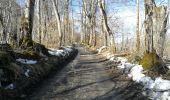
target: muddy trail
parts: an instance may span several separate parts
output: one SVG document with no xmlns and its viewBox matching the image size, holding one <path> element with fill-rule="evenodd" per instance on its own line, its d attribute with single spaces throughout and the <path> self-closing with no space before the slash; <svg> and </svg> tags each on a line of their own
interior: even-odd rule
<svg viewBox="0 0 170 100">
<path fill-rule="evenodd" d="M 32 94 L 25 98 L 28 100 L 147 100 L 148 98 L 142 95 L 142 86 L 138 84 L 131 81 L 132 80 L 127 77 L 127 75 L 122 74 L 117 68 L 116 70 L 115 64 L 114 64 L 107 60 L 102 55 L 94 54 L 88 51 L 87 51 L 83 48 L 79 48 L 80 53 L 74 61 L 69 64 L 59 72 L 52 77 L 46 80 L 38 86 Z"/>
</svg>

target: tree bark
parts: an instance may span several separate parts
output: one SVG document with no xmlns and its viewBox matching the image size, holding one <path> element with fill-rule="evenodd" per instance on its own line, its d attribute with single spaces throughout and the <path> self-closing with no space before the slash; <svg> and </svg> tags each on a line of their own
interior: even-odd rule
<svg viewBox="0 0 170 100">
<path fill-rule="evenodd" d="M 41 43 L 41 0 L 39 0 L 37 1 L 38 13 L 38 18 L 37 16 L 38 20 L 38 24 L 39 22 L 38 27 L 38 31 L 39 43 Z"/>
<path fill-rule="evenodd" d="M 62 46 L 62 36 L 61 23 L 60 17 L 58 9 L 58 0 L 52 0 L 53 6 L 53 7 L 57 21 L 58 30 L 59 38 L 59 46 Z"/>
<path fill-rule="evenodd" d="M 148 53 L 152 53 L 154 51 L 153 36 L 153 22 L 152 18 L 153 18 L 154 9 L 153 8 L 155 7 L 155 3 L 154 0 L 144 0 L 145 8 L 145 24 L 144 22 L 145 26 L 145 44 L 146 52 Z"/>
<path fill-rule="evenodd" d="M 145 26 L 145 42 L 146 50 L 149 54 L 150 53 L 154 51 L 156 51 L 160 57 L 163 57 L 164 46 L 165 42 L 165 38 L 167 29 L 166 28 L 168 19 L 167 8 L 168 7 L 162 6 L 157 7 L 154 1 L 155 0 L 145 0 L 145 24 L 144 22 Z"/>
<path fill-rule="evenodd" d="M 71 0 L 64 0 L 64 29 L 63 36 L 64 34 L 63 40 L 66 42 L 70 42 L 70 41 L 71 37 L 70 39 L 71 34 L 69 34 L 69 1 Z"/>
<path fill-rule="evenodd" d="M 110 47 L 111 53 L 115 53 L 116 51 L 115 44 L 114 35 L 111 31 L 108 25 L 107 16 L 106 12 L 105 11 L 103 6 L 105 1 L 106 0 L 98 0 L 100 11 L 102 16 L 103 16 L 104 19 L 103 23 L 104 21 L 103 25 L 104 23 L 104 28 L 108 35 L 109 35 Z"/>
<path fill-rule="evenodd" d="M 27 11 L 29 11 L 28 14 L 29 12 L 28 16 L 29 14 L 28 19 L 28 24 L 29 22 L 28 26 L 29 24 L 29 29 L 27 34 L 30 39 L 32 40 L 32 36 L 33 24 L 34 14 L 35 0 L 28 0 L 27 4 L 28 3 L 27 5 L 29 10 Z"/>
<path fill-rule="evenodd" d="M 136 0 L 136 3 L 137 7 L 136 5 L 137 12 L 137 16 L 136 29 L 136 49 L 137 53 L 139 53 L 140 47 L 140 39 L 139 26 L 139 0 Z"/>
<path fill-rule="evenodd" d="M 20 44 L 21 48 L 25 49 L 25 48 L 33 46 L 32 36 L 33 24 L 34 14 L 35 0 L 27 0 L 26 7 L 24 15 L 21 20 L 22 21 L 21 24 L 21 34 L 23 34 L 22 39 L 21 37 Z"/>
<path fill-rule="evenodd" d="M 156 24 L 159 28 L 158 29 L 158 38 L 157 45 L 158 43 L 157 47 L 157 51 L 159 56 L 162 57 L 163 57 L 164 50 L 165 46 L 164 47 L 165 43 L 165 41 L 166 37 L 165 39 L 167 30 L 168 17 L 167 8 L 163 6 L 158 7 L 160 8 L 157 7 L 158 10 L 159 8 L 160 12 L 157 12 L 157 16 L 158 18 L 156 22 Z"/>
</svg>

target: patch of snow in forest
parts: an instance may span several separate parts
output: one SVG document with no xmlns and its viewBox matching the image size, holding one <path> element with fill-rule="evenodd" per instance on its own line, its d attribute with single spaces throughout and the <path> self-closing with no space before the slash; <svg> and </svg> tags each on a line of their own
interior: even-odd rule
<svg viewBox="0 0 170 100">
<path fill-rule="evenodd" d="M 154 86 L 153 88 L 157 91 L 165 91 L 170 90 L 170 81 L 169 80 L 165 80 L 160 77 L 159 77 L 155 79 Z"/>
<path fill-rule="evenodd" d="M 160 77 L 159 77 L 154 80 L 150 77 L 149 77 L 144 74 L 144 70 L 142 66 L 142 65 L 128 63 L 128 60 L 125 58 L 121 57 L 117 57 L 117 59 L 116 61 L 116 57 L 111 57 L 110 60 L 113 59 L 115 59 L 111 61 L 118 62 L 119 62 L 121 63 L 117 66 L 118 68 L 123 70 L 123 72 L 128 74 L 128 76 L 132 78 L 132 80 L 138 83 L 139 83 L 143 84 L 144 88 L 145 89 L 144 94 L 149 96 L 151 99 L 158 100 L 170 100 L 170 82 L 169 80 L 165 80 Z"/>
<path fill-rule="evenodd" d="M 11 89 L 11 90 L 15 88 L 14 84 L 12 83 L 8 85 L 5 89 Z"/>
<path fill-rule="evenodd" d="M 146 77 L 142 77 L 140 81 L 144 86 L 145 89 L 152 89 L 154 86 L 154 80 L 151 79 L 151 77 L 145 76 Z"/>
<path fill-rule="evenodd" d="M 143 67 L 140 65 L 135 65 L 130 71 L 129 75 L 127 76 L 131 76 L 134 81 L 138 82 L 144 77 L 146 76 L 143 74 Z M 126 66 L 125 65 L 125 67 L 126 67 Z"/>
<path fill-rule="evenodd" d="M 57 56 L 64 56 L 69 55 L 69 54 L 72 50 L 72 48 L 70 47 L 64 47 L 64 50 L 52 49 L 51 48 L 48 52 L 52 55 Z"/>
<path fill-rule="evenodd" d="M 105 46 L 100 47 L 98 50 L 97 48 L 98 53 L 101 53 L 102 50 L 108 47 Z"/>
<path fill-rule="evenodd" d="M 65 47 L 64 49 L 69 52 L 72 52 L 72 47 L 68 46 L 69 47 Z"/>
<path fill-rule="evenodd" d="M 113 56 L 111 56 L 110 59 L 110 61 L 116 61 L 116 58 Z"/>
<path fill-rule="evenodd" d="M 108 59 L 112 59 L 110 58 L 114 59 L 112 55 L 109 53 L 108 52 L 106 56 L 107 58 Z"/>
<path fill-rule="evenodd" d="M 52 55 L 57 56 L 64 56 L 64 50 L 49 50 L 48 52 Z"/>
<path fill-rule="evenodd" d="M 166 67 L 170 69 L 170 65 L 169 65 Z"/>
<path fill-rule="evenodd" d="M 0 44 L 4 44 L 8 43 L 8 41 L 0 41 Z"/>
<path fill-rule="evenodd" d="M 135 64 L 128 63 L 124 63 L 124 67 L 125 65 L 124 69 L 124 73 L 128 74 L 131 70 L 134 65 L 135 67 Z"/>
<path fill-rule="evenodd" d="M 26 77 L 29 77 L 29 74 L 30 70 L 28 68 L 25 73 L 24 73 Z"/>
<path fill-rule="evenodd" d="M 122 57 L 118 57 L 118 62 L 121 62 L 123 64 L 127 62 L 128 60 L 127 59 Z"/>
<path fill-rule="evenodd" d="M 16 59 L 16 61 L 21 63 L 24 64 L 36 64 L 38 62 L 36 60 L 32 60 L 24 59 L 18 58 L 20 59 Z"/>
</svg>

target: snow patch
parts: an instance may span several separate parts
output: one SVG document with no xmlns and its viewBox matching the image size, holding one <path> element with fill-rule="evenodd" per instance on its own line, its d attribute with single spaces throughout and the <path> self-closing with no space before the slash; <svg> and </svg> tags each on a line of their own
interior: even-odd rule
<svg viewBox="0 0 170 100">
<path fill-rule="evenodd" d="M 15 88 L 13 83 L 9 84 L 5 89 L 9 89 L 13 90 Z"/>
<path fill-rule="evenodd" d="M 118 57 L 118 60 L 117 61 L 122 63 L 126 63 L 128 60 L 127 59 L 122 57 Z"/>
<path fill-rule="evenodd" d="M 116 59 L 113 55 L 111 58 L 110 56 L 110 61 L 114 61 L 115 63 Z"/>
<path fill-rule="evenodd" d="M 98 53 L 101 53 L 102 50 L 108 47 L 105 46 L 100 47 L 98 50 L 97 48 Z"/>
<path fill-rule="evenodd" d="M 106 59 L 111 59 L 113 56 L 109 53 L 107 53 L 106 57 L 108 58 Z"/>
<path fill-rule="evenodd" d="M 143 67 L 141 65 L 137 65 L 135 66 L 130 70 L 130 74 L 128 76 L 132 77 L 133 81 L 138 82 L 144 77 L 146 76 L 143 74 Z"/>
<path fill-rule="evenodd" d="M 169 69 L 170 69 L 170 65 L 166 67 L 168 68 Z"/>
<path fill-rule="evenodd" d="M 52 48 L 48 51 L 51 55 L 58 56 L 64 56 L 69 55 L 69 53 L 73 51 L 72 47 L 64 47 L 64 50 L 52 49 Z"/>
<path fill-rule="evenodd" d="M 146 77 L 142 77 L 140 81 L 140 83 L 142 83 L 145 89 L 152 89 L 154 86 L 154 81 L 150 78 L 152 77 L 144 76 Z"/>
<path fill-rule="evenodd" d="M 29 74 L 30 70 L 28 68 L 25 73 L 24 73 L 26 77 L 29 77 Z"/>
<path fill-rule="evenodd" d="M 144 74 L 144 70 L 142 66 L 142 65 L 128 63 L 128 60 L 125 58 L 121 57 L 117 57 L 117 58 L 110 55 L 108 56 L 107 54 L 107 58 L 108 58 L 112 61 L 116 62 L 120 62 L 120 63 L 117 67 L 122 70 L 123 70 L 123 72 L 128 74 L 128 76 L 132 78 L 132 80 L 138 83 L 141 83 L 144 87 L 144 94 L 148 96 L 152 99 L 157 100 L 170 100 L 170 82 L 169 80 L 165 80 L 160 77 L 159 77 L 154 80 L 150 77 L 149 77 Z"/>
<path fill-rule="evenodd" d="M 9 42 L 7 41 L 0 41 L 0 44 L 7 44 Z"/>
<path fill-rule="evenodd" d="M 38 62 L 36 60 L 32 60 L 24 59 L 18 58 L 20 59 L 16 59 L 16 61 L 21 63 L 24 64 L 36 64 Z"/>
<path fill-rule="evenodd" d="M 128 74 L 131 70 L 134 65 L 135 67 L 135 64 L 128 63 L 124 63 L 124 67 L 125 65 L 124 69 L 124 73 Z"/>
<path fill-rule="evenodd" d="M 67 47 L 63 49 L 67 50 L 65 51 L 72 52 L 72 48 L 71 47 Z"/>
<path fill-rule="evenodd" d="M 170 81 L 169 80 L 165 80 L 160 77 L 159 77 L 155 79 L 154 86 L 153 88 L 157 91 L 163 91 L 170 90 Z"/>
<path fill-rule="evenodd" d="M 50 50 L 52 51 L 48 51 L 51 55 L 58 56 L 64 56 L 64 50 Z"/>
</svg>

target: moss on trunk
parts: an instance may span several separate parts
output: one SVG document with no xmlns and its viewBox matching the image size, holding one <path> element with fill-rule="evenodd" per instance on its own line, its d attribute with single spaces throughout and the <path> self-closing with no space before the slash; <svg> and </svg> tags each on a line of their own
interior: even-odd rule
<svg viewBox="0 0 170 100">
<path fill-rule="evenodd" d="M 164 63 L 162 59 L 160 59 L 162 58 L 158 56 L 156 52 L 151 52 L 153 53 L 146 53 L 143 57 L 143 59 L 139 62 L 143 67 L 145 70 L 150 70 L 160 74 L 165 74 L 167 72 L 167 68 L 166 68 Z"/>
</svg>

